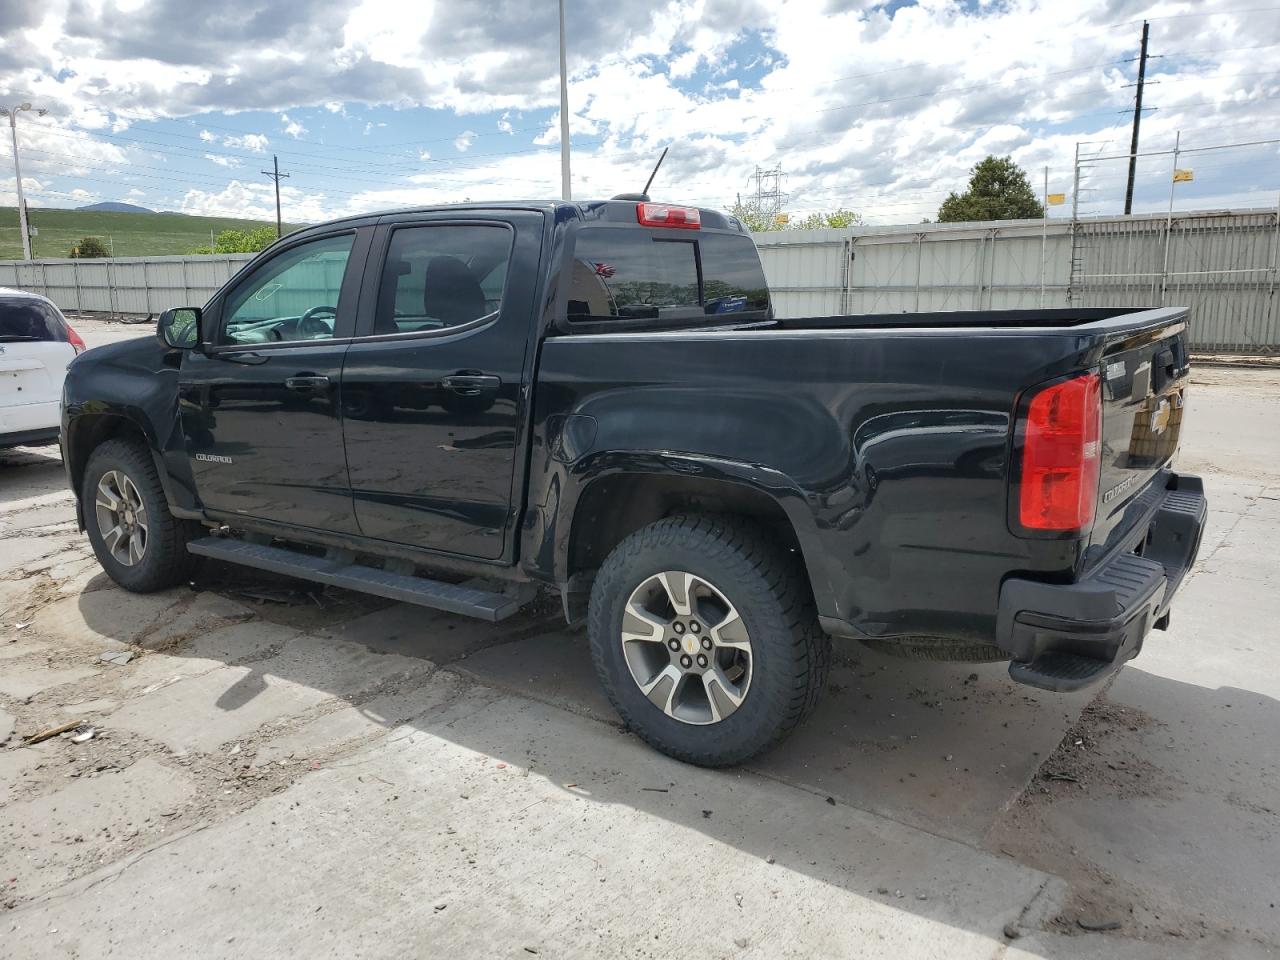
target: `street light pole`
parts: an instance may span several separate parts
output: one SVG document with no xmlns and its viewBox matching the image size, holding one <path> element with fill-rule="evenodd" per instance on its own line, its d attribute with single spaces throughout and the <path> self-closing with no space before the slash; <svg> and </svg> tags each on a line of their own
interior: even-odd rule
<svg viewBox="0 0 1280 960">
<path fill-rule="evenodd" d="M 565 25 L 566 20 L 565 0 L 559 0 L 559 51 L 560 83 L 560 112 L 562 200 L 571 200 L 570 157 L 567 76 L 566 34 Z"/>
<path fill-rule="evenodd" d="M 22 183 L 16 120 L 18 112 L 33 110 L 32 104 L 27 101 L 15 107 L 0 108 L 0 113 L 8 117 L 11 131 L 15 172 L 17 203 L 19 211 L 20 227 L 23 249 L 23 260 L 32 260 L 28 222 Z M 48 111 L 39 108 L 36 113 L 42 117 Z"/>
</svg>

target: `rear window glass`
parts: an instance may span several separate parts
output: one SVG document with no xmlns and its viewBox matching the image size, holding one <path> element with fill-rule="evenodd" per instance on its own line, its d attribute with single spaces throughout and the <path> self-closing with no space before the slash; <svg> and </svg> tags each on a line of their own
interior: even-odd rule
<svg viewBox="0 0 1280 960">
<path fill-rule="evenodd" d="M 575 320 L 643 319 L 687 319 L 703 316 L 767 311 L 769 304 L 767 287 L 755 248 L 749 238 L 710 233 L 682 240 L 654 236 L 646 230 L 595 228 L 582 230 L 577 237 L 568 300 L 568 316 Z"/>
<path fill-rule="evenodd" d="M 0 299 L 0 341 L 65 341 L 63 322 L 56 309 L 41 301 L 12 297 Z"/>
</svg>

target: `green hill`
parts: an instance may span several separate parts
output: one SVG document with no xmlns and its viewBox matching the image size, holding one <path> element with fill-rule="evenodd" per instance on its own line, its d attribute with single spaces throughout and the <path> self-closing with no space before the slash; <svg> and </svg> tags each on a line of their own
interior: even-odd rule
<svg viewBox="0 0 1280 960">
<path fill-rule="evenodd" d="M 263 226 L 262 221 L 227 218 L 199 217 L 168 213 L 136 213 L 37 208 L 28 208 L 32 224 L 39 232 L 32 240 L 34 258 L 66 258 L 76 241 L 87 236 L 96 236 L 114 250 L 116 256 L 175 255 L 190 254 L 195 248 L 210 245 L 210 234 L 232 229 L 247 230 Z M 19 259 L 22 255 L 17 209 L 13 207 L 0 207 L 0 259 Z M 285 232 L 297 229 L 297 225 L 285 224 Z"/>
</svg>

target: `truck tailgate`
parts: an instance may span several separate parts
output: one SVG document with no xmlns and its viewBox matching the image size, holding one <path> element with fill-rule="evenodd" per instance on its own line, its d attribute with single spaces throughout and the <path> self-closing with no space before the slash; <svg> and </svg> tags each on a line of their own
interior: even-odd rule
<svg viewBox="0 0 1280 960">
<path fill-rule="evenodd" d="M 1144 513 L 1143 502 L 1153 496 L 1151 481 L 1168 466 L 1179 446 L 1187 380 L 1189 372 L 1185 315 L 1178 315 L 1156 328 L 1116 334 L 1108 343 L 1101 362 L 1102 426 L 1102 448 L 1096 519 L 1090 543 L 1102 546 L 1124 536 L 1129 526 Z"/>
</svg>

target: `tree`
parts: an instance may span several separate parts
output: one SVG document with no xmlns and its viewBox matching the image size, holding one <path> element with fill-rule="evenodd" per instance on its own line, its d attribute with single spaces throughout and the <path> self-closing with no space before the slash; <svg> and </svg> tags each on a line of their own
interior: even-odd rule
<svg viewBox="0 0 1280 960">
<path fill-rule="evenodd" d="M 77 259 L 106 258 L 111 255 L 107 247 L 98 237 L 89 236 L 83 238 L 74 244 L 70 251 L 70 258 Z"/>
<path fill-rule="evenodd" d="M 788 219 L 781 221 L 761 211 L 752 203 L 738 202 L 729 208 L 730 214 L 739 219 L 750 232 L 768 232 L 789 229 L 807 229 L 842 228 L 861 225 L 864 221 L 860 214 L 842 207 L 832 211 L 811 213 L 801 219 Z"/>
<path fill-rule="evenodd" d="M 842 207 L 832 211 L 811 213 L 801 220 L 793 220 L 787 225 L 789 229 L 815 229 L 832 228 L 837 229 L 863 225 L 862 215 Z"/>
<path fill-rule="evenodd" d="M 767 232 L 783 229 L 784 224 L 778 222 L 772 214 L 761 211 L 755 204 L 750 202 L 744 203 L 740 201 L 729 207 L 729 213 L 736 218 L 751 232 Z"/>
<path fill-rule="evenodd" d="M 973 167 L 967 189 L 962 194 L 950 193 L 940 207 L 937 216 L 938 222 L 953 222 L 1043 218 L 1045 214 L 1043 204 L 1037 198 L 1024 171 L 1007 156 L 998 158 L 990 155 Z"/>
<path fill-rule="evenodd" d="M 198 248 L 192 252 L 200 254 L 254 253 L 263 250 L 277 240 L 275 228 L 271 226 L 263 226 L 249 231 L 239 230 L 226 230 L 219 233 L 212 248 L 206 246 Z"/>
</svg>

